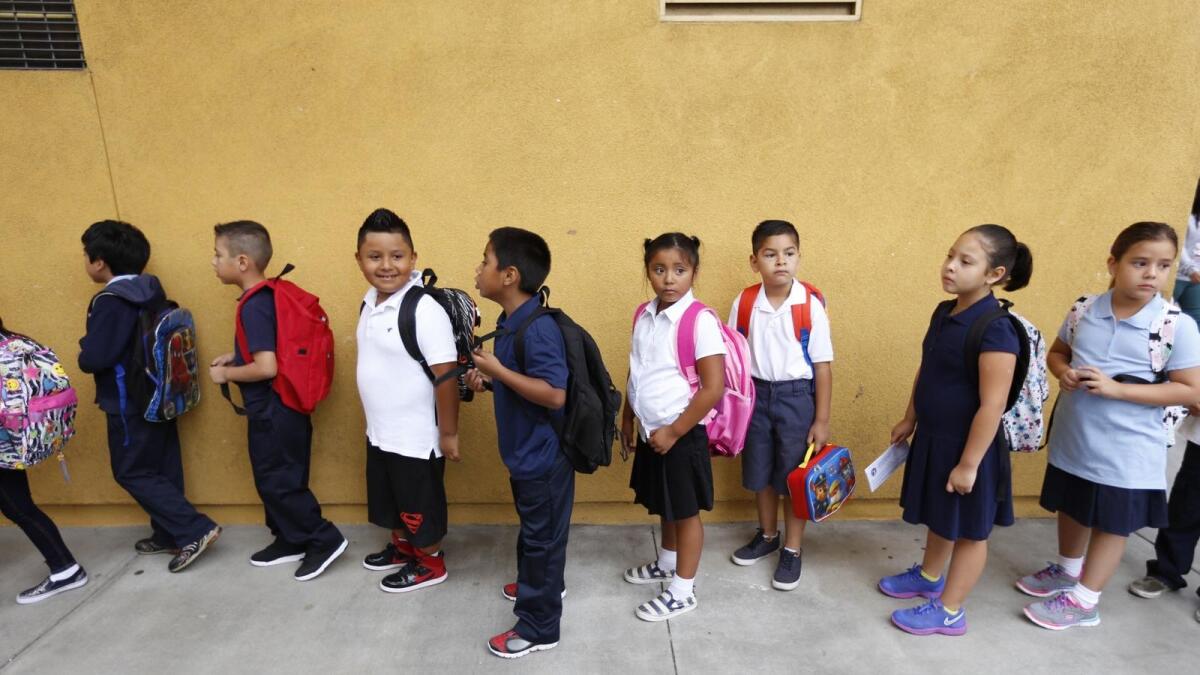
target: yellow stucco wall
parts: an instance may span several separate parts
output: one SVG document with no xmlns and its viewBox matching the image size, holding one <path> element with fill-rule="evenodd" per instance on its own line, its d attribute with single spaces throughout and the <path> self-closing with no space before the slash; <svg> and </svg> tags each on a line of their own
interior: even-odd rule
<svg viewBox="0 0 1200 675">
<path fill-rule="evenodd" d="M 235 291 L 216 282 L 209 266 L 212 224 L 238 218 L 261 220 L 274 234 L 277 264 L 296 263 L 295 280 L 321 296 L 339 340 L 335 392 L 317 413 L 312 484 L 335 519 L 363 520 L 362 420 L 354 380 L 353 324 L 365 285 L 352 258 L 355 228 L 375 206 L 391 206 L 412 225 L 421 262 L 437 269 L 444 284 L 468 289 L 488 231 L 503 224 L 525 227 L 545 235 L 554 252 L 553 298 L 594 333 L 618 382 L 626 377 L 629 313 L 649 292 L 640 272 L 640 241 L 672 228 L 697 234 L 705 241 L 698 297 L 726 311 L 737 290 L 754 280 L 746 264 L 749 230 L 763 217 L 791 218 L 803 233 L 802 273 L 830 297 L 836 351 L 833 423 L 835 438 L 854 449 L 861 469 L 878 454 L 905 403 L 930 309 L 941 298 L 936 268 L 956 233 L 980 221 L 1005 223 L 1033 248 L 1036 270 L 1031 287 L 1014 295 L 1019 311 L 1052 332 L 1075 295 L 1104 287 L 1106 249 L 1118 229 L 1139 218 L 1183 223 L 1200 166 L 1197 119 L 1200 4 L 1167 0 L 1093 2 L 865 0 L 862 22 L 843 24 L 660 24 L 657 0 L 286 1 L 197 3 L 77 0 L 88 72 L 0 72 L 0 217 L 5 278 L 0 311 L 6 322 L 51 344 L 64 357 L 86 402 L 93 385 L 73 367 L 87 299 L 96 290 L 82 272 L 79 234 L 93 220 L 118 216 L 143 228 L 155 246 L 150 266 L 173 297 L 196 312 L 205 359 L 230 349 Z M 259 518 L 241 422 L 208 384 L 202 407 L 181 422 L 189 496 L 226 523 Z M 65 485 L 52 464 L 32 471 L 35 495 L 65 522 L 129 522 L 143 519 L 109 474 L 101 414 L 85 403 L 69 451 L 73 481 Z M 498 458 L 490 400 L 462 411 L 463 464 L 449 467 L 447 481 L 455 519 L 492 522 L 512 518 L 506 474 Z M 621 522 L 644 518 L 626 487 L 629 466 L 617 464 L 578 482 L 579 519 Z M 718 518 L 749 515 L 735 463 L 717 460 Z M 1032 514 L 1045 455 L 1015 457 L 1014 481 L 1023 513 Z M 848 516 L 893 516 L 899 480 L 848 507 Z M 485 327 L 499 311 L 483 301 Z"/>
</svg>

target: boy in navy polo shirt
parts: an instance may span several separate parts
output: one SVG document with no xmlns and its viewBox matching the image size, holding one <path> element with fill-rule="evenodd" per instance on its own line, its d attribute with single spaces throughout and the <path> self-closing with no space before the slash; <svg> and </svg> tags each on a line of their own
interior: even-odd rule
<svg viewBox="0 0 1200 675">
<path fill-rule="evenodd" d="M 308 486 L 312 431 L 310 416 L 286 407 L 271 386 L 277 371 L 276 350 L 276 317 L 273 291 L 269 287 L 256 292 L 241 306 L 241 320 L 252 361 L 245 364 L 236 343 L 234 350 L 213 360 L 209 371 L 214 384 L 238 383 L 248 420 L 248 446 L 255 484 L 264 505 L 267 525 L 276 540 L 251 556 L 251 564 L 262 567 L 302 561 L 293 578 L 303 582 L 319 576 L 349 545 L 335 525 L 322 517 L 320 504 Z M 261 224 L 250 221 L 237 221 L 215 226 L 213 269 L 222 283 L 239 286 L 244 293 L 267 280 L 263 272 L 273 255 L 269 234 Z"/>
<path fill-rule="evenodd" d="M 79 368 L 95 376 L 97 405 L 106 415 L 108 443 L 113 477 L 151 517 L 152 536 L 134 543 L 138 554 L 173 553 L 167 570 L 178 573 L 195 561 L 220 534 L 220 528 L 206 515 L 199 513 L 185 496 L 180 442 L 175 420 L 151 423 L 143 418 L 141 410 L 132 409 L 124 394 L 129 378 L 142 376 L 133 365 L 135 346 L 139 333 L 139 313 L 145 309 L 156 312 L 167 300 L 157 277 L 142 273 L 150 257 L 150 244 L 142 232 L 126 222 L 107 220 L 91 224 L 82 236 L 86 272 L 93 281 L 105 285 L 91 300 L 87 317 L 87 332 L 80 341 Z"/>
<path fill-rule="evenodd" d="M 574 495 L 574 471 L 560 448 L 551 416 L 559 416 L 566 402 L 567 370 L 565 346 L 561 332 L 550 316 L 534 316 L 540 305 L 536 295 L 550 271 L 550 250 L 541 236 L 516 228 L 501 228 L 491 232 L 481 265 L 477 268 L 476 285 L 482 296 L 499 304 L 503 310 L 493 354 L 477 350 L 475 357 L 477 369 L 470 372 L 467 381 L 477 391 L 492 388 L 501 458 L 510 472 L 510 483 L 521 526 L 517 542 L 518 574 L 514 591 L 516 626 L 488 640 L 489 651 L 498 656 L 511 659 L 555 647 L 559 640 L 567 540 Z M 517 364 L 514 333 L 532 318 L 524 333 L 524 364 Z"/>
</svg>

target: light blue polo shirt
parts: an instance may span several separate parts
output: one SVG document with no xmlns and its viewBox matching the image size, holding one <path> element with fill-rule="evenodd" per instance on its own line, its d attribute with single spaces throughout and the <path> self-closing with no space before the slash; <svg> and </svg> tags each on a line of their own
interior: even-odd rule
<svg viewBox="0 0 1200 675">
<path fill-rule="evenodd" d="M 1066 472 L 1099 484 L 1129 489 L 1166 490 L 1167 441 L 1162 422 L 1163 408 L 1105 398 L 1081 390 L 1061 392 L 1049 443 L 1049 463 Z M 1112 290 L 1095 300 L 1078 324 L 1073 344 L 1069 340 L 1068 323 L 1065 319 L 1058 333 L 1059 340 L 1072 345 L 1071 367 L 1094 366 L 1110 377 L 1126 374 L 1153 381 L 1149 352 L 1149 327 L 1163 309 L 1164 300 L 1158 295 L 1130 318 L 1117 321 L 1112 312 Z M 1172 352 L 1167 363 L 1168 372 L 1200 366 L 1200 333 L 1194 320 L 1182 314 L 1177 321 Z"/>
</svg>

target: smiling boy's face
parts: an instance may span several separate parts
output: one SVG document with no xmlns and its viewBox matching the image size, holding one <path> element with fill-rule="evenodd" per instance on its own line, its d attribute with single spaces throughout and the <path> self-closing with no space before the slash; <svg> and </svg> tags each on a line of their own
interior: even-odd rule
<svg viewBox="0 0 1200 675">
<path fill-rule="evenodd" d="M 400 232 L 368 232 L 365 237 L 355 256 L 366 281 L 377 290 L 377 299 L 381 302 L 402 289 L 407 284 L 416 265 L 417 256 L 405 237 Z"/>
</svg>

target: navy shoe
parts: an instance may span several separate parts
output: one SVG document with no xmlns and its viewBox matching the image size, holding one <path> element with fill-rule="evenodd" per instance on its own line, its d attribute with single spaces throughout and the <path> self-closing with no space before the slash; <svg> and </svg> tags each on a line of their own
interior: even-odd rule
<svg viewBox="0 0 1200 675">
<path fill-rule="evenodd" d="M 735 551 L 731 557 L 732 562 L 738 565 L 745 566 L 751 565 L 774 552 L 780 548 L 780 538 L 778 532 L 769 542 L 765 537 L 763 529 L 759 528 L 749 543 Z"/>
<path fill-rule="evenodd" d="M 71 576 L 65 579 L 55 581 L 49 576 L 36 586 L 20 593 L 16 599 L 17 603 L 24 605 L 40 602 L 60 593 L 81 587 L 87 584 L 88 578 L 85 569 L 77 565 L 77 571 Z"/>
</svg>

